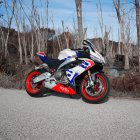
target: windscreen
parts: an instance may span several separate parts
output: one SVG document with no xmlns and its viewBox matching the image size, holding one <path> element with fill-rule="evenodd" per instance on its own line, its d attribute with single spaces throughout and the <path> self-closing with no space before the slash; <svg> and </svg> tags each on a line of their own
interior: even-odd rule
<svg viewBox="0 0 140 140">
<path fill-rule="evenodd" d="M 90 48 L 94 53 L 96 49 L 97 50 L 98 49 L 94 46 L 96 45 L 94 45 L 88 40 L 84 40 L 83 43 L 84 46 L 89 47 L 90 47 Z"/>
</svg>

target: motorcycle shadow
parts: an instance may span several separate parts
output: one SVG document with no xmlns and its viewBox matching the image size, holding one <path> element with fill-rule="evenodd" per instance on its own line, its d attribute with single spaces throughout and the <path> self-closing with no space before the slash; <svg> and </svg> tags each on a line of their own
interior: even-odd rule
<svg viewBox="0 0 140 140">
<path fill-rule="evenodd" d="M 62 93 L 55 92 L 53 91 L 49 91 L 49 93 L 44 94 L 43 97 L 54 96 L 62 98 L 73 99 L 77 99 L 77 100 L 81 99 L 85 102 L 89 104 L 101 104 L 105 103 L 109 101 L 109 97 L 107 97 L 103 100 L 99 102 L 95 103 L 91 103 L 86 101 L 82 98 L 81 94 L 79 94 L 73 95 L 73 96 Z"/>
<path fill-rule="evenodd" d="M 49 91 L 49 93 L 44 94 L 43 97 L 51 96 L 55 96 L 64 98 L 73 99 L 80 99 L 81 97 L 81 95 L 80 94 L 74 95 L 73 96 L 62 93 L 55 92 L 53 91 Z"/>
</svg>

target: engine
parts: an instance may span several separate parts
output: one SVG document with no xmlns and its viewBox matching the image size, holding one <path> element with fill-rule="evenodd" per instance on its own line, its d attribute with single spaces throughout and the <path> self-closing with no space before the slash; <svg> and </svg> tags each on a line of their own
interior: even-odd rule
<svg viewBox="0 0 140 140">
<path fill-rule="evenodd" d="M 66 73 L 63 69 L 60 69 L 56 71 L 54 75 L 54 76 L 58 83 L 67 84 L 68 84 L 68 82 L 67 78 Z"/>
</svg>

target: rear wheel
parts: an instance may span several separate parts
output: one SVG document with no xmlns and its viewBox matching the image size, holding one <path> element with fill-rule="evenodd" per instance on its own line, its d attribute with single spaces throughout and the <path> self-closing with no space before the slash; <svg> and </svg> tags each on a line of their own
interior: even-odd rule
<svg viewBox="0 0 140 140">
<path fill-rule="evenodd" d="M 83 99 L 87 102 L 94 103 L 98 103 L 102 101 L 106 98 L 107 98 L 110 90 L 110 84 L 108 79 L 106 75 L 102 73 L 97 72 L 99 73 L 95 74 L 95 79 L 94 84 L 93 86 L 89 86 L 89 78 L 87 74 L 83 79 L 81 83 L 81 88 L 80 88 Z"/>
<path fill-rule="evenodd" d="M 41 74 L 42 74 L 41 70 L 34 70 L 30 72 L 27 77 L 26 80 L 25 84 L 25 88 L 28 94 L 33 97 L 38 97 L 43 96 L 43 95 L 46 90 L 46 89 L 43 85 L 43 81 L 37 83 L 33 83 L 33 79 Z"/>
</svg>

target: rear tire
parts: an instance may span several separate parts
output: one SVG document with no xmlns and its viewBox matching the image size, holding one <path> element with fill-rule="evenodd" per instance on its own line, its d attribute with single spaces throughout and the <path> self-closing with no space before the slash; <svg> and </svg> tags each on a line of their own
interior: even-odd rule
<svg viewBox="0 0 140 140">
<path fill-rule="evenodd" d="M 43 85 L 43 83 L 44 81 L 39 82 L 34 84 L 32 81 L 34 77 L 35 78 L 37 76 L 38 76 L 43 73 L 41 70 L 32 70 L 28 75 L 25 82 L 25 88 L 28 94 L 32 97 L 39 97 L 43 96 L 46 90 L 46 89 Z"/>
<path fill-rule="evenodd" d="M 87 82 L 89 78 L 88 79 L 88 75 L 85 75 L 81 83 L 80 91 L 82 95 L 83 100 L 89 103 L 100 103 L 106 99 L 107 99 L 110 89 L 110 83 L 108 77 L 103 73 L 98 72 L 95 76 L 96 80 L 97 78 L 99 82 L 95 82 L 97 83 L 93 86 L 95 87 L 89 87 L 94 91 L 93 95 L 91 92 L 91 95 L 87 92 L 86 87 Z M 102 86 L 101 88 L 99 87 Z"/>
</svg>

